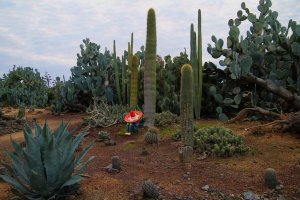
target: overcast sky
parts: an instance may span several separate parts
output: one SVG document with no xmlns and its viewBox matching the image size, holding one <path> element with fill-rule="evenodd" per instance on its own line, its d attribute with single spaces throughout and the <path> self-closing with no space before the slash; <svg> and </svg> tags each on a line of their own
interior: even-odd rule
<svg viewBox="0 0 300 200">
<path fill-rule="evenodd" d="M 210 37 L 214 35 L 225 40 L 228 33 L 228 19 L 236 17 L 236 13 L 240 8 L 242 1 L 237 0 L 132 0 L 9 0 L 0 0 L 0 76 L 12 69 L 13 65 L 36 68 L 43 74 L 47 72 L 51 74 L 53 78 L 64 75 L 70 77 L 70 68 L 76 65 L 76 54 L 80 52 L 79 46 L 84 38 L 88 37 L 91 41 L 101 45 L 102 53 L 105 47 L 112 51 L 113 40 L 116 40 L 117 53 L 119 57 L 126 48 L 132 31 L 134 35 L 134 51 L 139 50 L 140 46 L 145 45 L 146 35 L 146 19 L 148 9 L 152 7 L 156 10 L 157 30 L 157 53 L 162 56 L 169 55 L 176 56 L 186 48 L 189 54 L 189 36 L 191 23 L 197 24 L 197 10 L 202 9 L 202 23 L 203 53 L 204 61 L 213 61 L 206 50 L 207 44 L 211 42 Z M 283 25 L 287 25 L 288 21 L 292 19 L 300 23 L 300 0 L 273 0 L 272 10 L 279 11 L 279 19 Z M 257 13 L 257 7 L 259 0 L 246 0 L 246 5 L 252 12 Z M 246 31 L 247 23 L 242 33 Z"/>
</svg>

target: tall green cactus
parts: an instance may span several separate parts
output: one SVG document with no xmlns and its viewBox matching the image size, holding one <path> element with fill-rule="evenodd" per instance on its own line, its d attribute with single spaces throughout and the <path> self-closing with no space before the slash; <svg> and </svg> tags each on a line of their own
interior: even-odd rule
<svg viewBox="0 0 300 200">
<path fill-rule="evenodd" d="M 197 43 L 197 38 L 196 33 L 194 30 L 194 26 L 195 25 L 191 24 L 190 37 L 190 49 L 191 47 L 190 54 L 191 64 L 193 68 L 194 78 L 195 83 L 194 86 L 194 112 L 196 119 L 200 119 L 201 110 L 202 92 L 203 83 L 202 72 L 203 71 L 202 64 L 202 44 L 201 23 L 201 11 L 199 8 L 198 13 L 198 46 Z M 197 45 L 198 47 L 198 56 L 197 53 Z"/>
<path fill-rule="evenodd" d="M 147 32 L 146 45 L 145 58 L 144 81 L 144 104 L 145 122 L 145 126 L 153 126 L 154 124 L 154 116 L 156 109 L 156 45 L 157 42 L 156 37 L 156 21 L 155 10 L 151 7 L 148 12 L 147 21 Z"/>
<path fill-rule="evenodd" d="M 199 104 L 199 110 L 198 114 L 200 119 L 201 110 L 201 106 L 203 89 L 203 73 L 202 56 L 202 37 L 201 20 L 201 11 L 202 10 L 198 9 L 198 67 L 199 65 L 198 71 L 199 75 L 198 79 L 199 87 L 198 85 L 199 93 L 198 92 L 199 98 L 198 100 Z"/>
<path fill-rule="evenodd" d="M 129 42 L 128 43 L 128 70 L 129 71 L 131 72 L 132 66 L 133 49 L 133 33 L 131 33 L 131 41 Z M 130 104 L 130 80 L 129 82 L 130 78 L 130 74 L 131 73 L 127 74 L 127 81 L 128 79 L 127 84 L 127 104 Z"/>
<path fill-rule="evenodd" d="M 122 78 L 122 97 L 123 105 L 126 105 L 126 84 L 127 86 L 126 79 L 126 70 L 125 51 L 124 52 L 124 56 L 122 56 L 122 76 L 121 74 Z"/>
<path fill-rule="evenodd" d="M 188 64 L 184 64 L 181 69 L 181 78 L 180 99 L 180 119 L 182 134 L 182 142 L 184 146 L 189 146 L 193 147 L 194 143 L 193 136 L 194 131 L 193 126 L 193 106 L 194 86 L 194 82 L 193 71 L 192 66 Z"/>
<path fill-rule="evenodd" d="M 121 104 L 122 102 L 121 94 L 120 85 L 119 75 L 119 71 L 117 63 L 116 54 L 116 50 L 115 39 L 113 42 L 113 64 L 115 71 L 115 76 L 116 88 L 118 100 L 118 103 Z"/>
<path fill-rule="evenodd" d="M 138 58 L 135 54 L 132 58 L 132 65 L 131 74 L 130 91 L 130 107 L 132 107 L 132 108 L 137 106 L 137 104 L 138 98 L 137 100 L 138 94 L 137 95 L 138 89 Z"/>
</svg>

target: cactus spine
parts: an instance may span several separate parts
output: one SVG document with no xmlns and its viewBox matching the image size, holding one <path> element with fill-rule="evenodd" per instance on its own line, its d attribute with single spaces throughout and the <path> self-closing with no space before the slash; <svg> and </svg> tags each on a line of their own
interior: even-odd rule
<svg viewBox="0 0 300 200">
<path fill-rule="evenodd" d="M 113 42 L 113 64 L 115 71 L 115 76 L 116 88 L 118 100 L 119 104 L 123 103 L 122 102 L 121 94 L 120 85 L 119 75 L 119 71 L 117 63 L 116 54 L 116 50 L 115 39 Z"/>
<path fill-rule="evenodd" d="M 157 44 L 156 35 L 156 21 L 155 12 L 153 8 L 150 8 L 148 12 L 147 21 L 147 31 L 146 44 L 145 59 L 144 82 L 144 104 L 145 122 L 145 126 L 153 126 L 154 124 L 154 116 L 156 109 L 156 42 Z"/>
<path fill-rule="evenodd" d="M 184 64 L 181 69 L 181 78 L 180 99 L 180 119 L 182 134 L 182 142 L 184 146 L 189 146 L 193 147 L 194 143 L 193 136 L 194 131 L 193 124 L 193 100 L 194 92 L 193 87 L 194 89 L 193 71 L 191 65 L 188 64 Z"/>
<path fill-rule="evenodd" d="M 130 107 L 132 107 L 132 108 L 137 106 L 138 90 L 138 58 L 135 54 L 132 58 L 132 65 L 131 74 L 130 91 Z"/>
<path fill-rule="evenodd" d="M 190 49 L 191 64 L 193 68 L 194 78 L 195 83 L 194 86 L 194 112 L 196 119 L 200 119 L 201 110 L 202 92 L 202 88 L 203 82 L 202 73 L 203 69 L 202 64 L 202 43 L 201 22 L 201 11 L 199 8 L 198 13 L 198 46 L 197 43 L 197 38 L 196 33 L 194 30 L 194 26 L 195 25 L 191 24 L 190 37 L 190 45 L 191 51 Z M 198 47 L 198 56 L 197 53 L 197 45 Z"/>
</svg>

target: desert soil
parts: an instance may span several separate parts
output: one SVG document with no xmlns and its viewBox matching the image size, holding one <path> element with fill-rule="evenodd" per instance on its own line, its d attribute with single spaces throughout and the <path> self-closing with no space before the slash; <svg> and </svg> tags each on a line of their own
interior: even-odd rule
<svg viewBox="0 0 300 200">
<path fill-rule="evenodd" d="M 89 135 L 83 140 L 83 147 L 98 137 L 97 133 L 101 130 L 107 130 L 116 142 L 116 146 L 107 146 L 103 143 L 97 141 L 86 157 L 96 156 L 84 173 L 90 176 L 81 181 L 81 187 L 77 194 L 70 198 L 82 200 L 121 200 L 132 199 L 133 194 L 138 193 L 144 179 L 149 179 L 158 186 L 165 199 L 176 199 L 191 197 L 198 200 L 201 196 L 210 199 L 223 199 L 217 194 L 225 194 L 237 197 L 244 192 L 249 191 L 259 195 L 275 192 L 264 185 L 264 175 L 265 169 L 270 167 L 275 169 L 280 182 L 284 187 L 280 194 L 289 199 L 300 199 L 300 137 L 290 133 L 283 133 L 279 130 L 256 136 L 248 133 L 247 129 L 260 124 L 260 122 L 240 122 L 233 124 L 225 124 L 217 120 L 199 120 L 194 123 L 200 127 L 212 125 L 221 125 L 231 129 L 237 134 L 242 136 L 246 145 L 252 149 L 248 155 L 223 158 L 210 157 L 205 159 L 198 159 L 202 155 L 195 154 L 191 169 L 187 171 L 180 163 L 177 154 L 180 143 L 171 139 L 171 134 L 179 127 L 173 126 L 161 128 L 159 145 L 146 145 L 143 140 L 146 129 L 141 127 L 138 134 L 124 137 L 125 124 L 120 124 L 107 128 L 93 128 L 89 130 Z M 70 130 L 81 125 L 85 113 L 70 113 L 57 116 L 51 115 L 49 111 L 36 109 L 34 113 L 26 113 L 26 118 L 29 123 L 35 118 L 39 124 L 43 125 L 46 119 L 51 128 L 55 129 L 62 120 L 70 123 Z M 22 131 L 0 137 L 1 151 L 1 159 L 8 160 L 2 151 L 6 148 L 11 149 L 10 137 L 19 142 L 24 141 Z M 103 169 L 112 162 L 110 158 L 115 155 L 119 155 L 122 163 L 122 170 L 118 173 L 108 173 Z M 9 185 L 0 181 L 0 199 L 8 199 L 13 196 Z M 206 191 L 201 188 L 207 184 L 211 190 Z M 148 155 L 142 155 L 143 147 L 148 151 Z"/>
</svg>

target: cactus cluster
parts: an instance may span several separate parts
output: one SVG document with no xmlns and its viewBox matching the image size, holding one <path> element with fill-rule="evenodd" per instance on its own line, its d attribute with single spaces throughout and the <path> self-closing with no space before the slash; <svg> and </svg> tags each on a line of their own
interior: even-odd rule
<svg viewBox="0 0 300 200">
<path fill-rule="evenodd" d="M 110 140 L 111 136 L 110 135 L 107 131 L 99 131 L 97 134 L 97 140 L 100 141 L 105 141 Z"/>
<path fill-rule="evenodd" d="M 194 84 L 194 112 L 196 119 L 200 119 L 201 109 L 203 81 L 203 77 L 202 54 L 202 42 L 201 21 L 201 11 L 199 8 L 198 13 L 198 42 L 196 33 L 194 29 L 194 25 L 192 24 L 191 23 L 190 34 L 190 56 L 191 64 L 193 68 Z"/>
<path fill-rule="evenodd" d="M 168 126 L 170 125 L 179 123 L 179 116 L 175 115 L 177 114 L 171 113 L 170 111 L 166 111 L 161 113 L 156 113 L 154 116 L 154 125 L 157 127 L 161 127 Z"/>
<path fill-rule="evenodd" d="M 232 156 L 236 154 L 245 154 L 249 149 L 244 145 L 241 137 L 234 134 L 233 134 L 231 130 L 224 127 L 209 126 L 211 127 L 202 128 L 195 132 L 195 136 L 194 138 L 195 144 L 195 148 L 200 152 L 207 152 L 215 156 L 224 157 L 228 157 Z"/>
<path fill-rule="evenodd" d="M 223 46 L 225 42 L 221 39 L 217 39 L 213 34 L 212 38 L 213 46 L 209 44 L 207 49 L 214 59 L 222 56 L 225 58 L 220 60 L 220 65 L 225 66 L 230 73 L 230 77 L 234 80 L 238 81 L 242 80 L 253 87 L 253 91 L 256 95 L 256 106 L 265 107 L 286 109 L 279 100 L 283 99 L 288 103 L 298 109 L 300 109 L 300 98 L 299 94 L 300 82 L 300 68 L 299 64 L 300 46 L 299 40 L 300 36 L 299 31 L 300 26 L 295 21 L 290 20 L 286 28 L 278 20 L 278 12 L 271 10 L 272 3 L 271 0 L 260 0 L 258 7 L 259 14 L 257 16 L 248 9 L 243 1 L 241 8 L 237 13 L 237 18 L 228 20 L 229 30 L 229 34 L 227 38 L 227 48 Z M 249 21 L 251 25 L 245 36 L 241 36 L 239 26 L 245 21 Z"/>
</svg>

